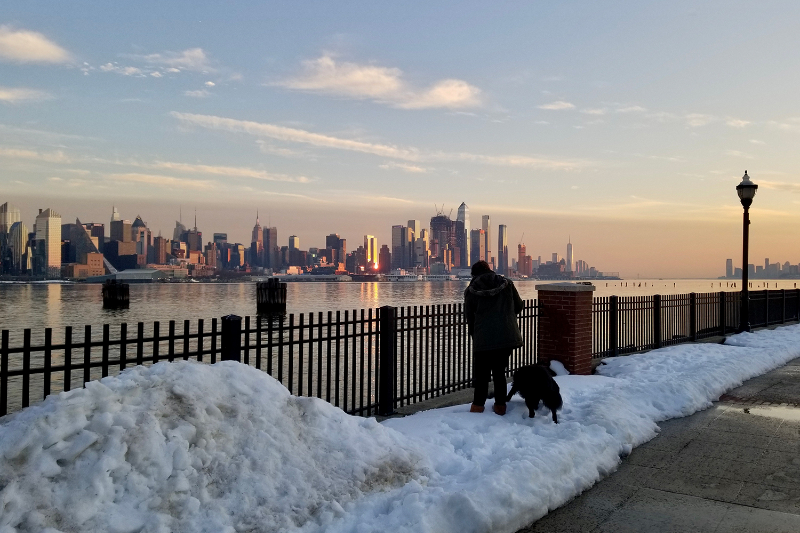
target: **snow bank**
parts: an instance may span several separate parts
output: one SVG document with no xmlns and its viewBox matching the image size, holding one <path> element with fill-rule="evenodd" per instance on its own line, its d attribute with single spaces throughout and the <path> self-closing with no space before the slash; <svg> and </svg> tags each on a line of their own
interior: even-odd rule
<svg viewBox="0 0 800 533">
<path fill-rule="evenodd" d="M 4 419 L 0 431 L 0 531 L 101 531 L 120 532 L 277 531 L 316 528 L 347 512 L 353 501 L 367 493 L 425 481 L 425 467 L 420 456 L 398 434 L 369 419 L 352 417 L 321 400 L 295 397 L 266 373 L 237 363 L 225 362 L 211 366 L 180 361 L 130 369 L 119 376 L 92 382 L 85 388 L 51 397 L 43 403 Z"/>
<path fill-rule="evenodd" d="M 559 371 L 557 378 L 565 404 L 556 426 L 543 406 L 533 419 L 519 396 L 510 401 L 507 415 L 469 413 L 466 405 L 433 410 L 377 424 L 374 420 L 351 417 L 319 400 L 293 397 L 267 374 L 231 362 L 208 366 L 183 362 L 125 371 L 121 376 L 92 383 L 86 389 L 63 394 L 0 422 L 0 531 L 43 531 L 47 527 L 63 531 L 162 531 L 443 532 L 466 533 L 516 531 L 577 495 L 617 468 L 620 458 L 658 433 L 657 422 L 701 410 L 729 389 L 800 356 L 800 325 L 732 337 L 724 344 L 688 344 L 605 361 L 596 376 L 572 376 Z"/>
</svg>

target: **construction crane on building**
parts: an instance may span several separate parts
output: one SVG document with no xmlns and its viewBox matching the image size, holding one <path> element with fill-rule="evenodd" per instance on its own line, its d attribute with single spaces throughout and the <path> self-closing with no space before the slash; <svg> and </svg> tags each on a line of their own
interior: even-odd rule
<svg viewBox="0 0 800 533">
<path fill-rule="evenodd" d="M 524 234 L 524 232 L 523 232 L 518 244 L 523 244 Z"/>
</svg>

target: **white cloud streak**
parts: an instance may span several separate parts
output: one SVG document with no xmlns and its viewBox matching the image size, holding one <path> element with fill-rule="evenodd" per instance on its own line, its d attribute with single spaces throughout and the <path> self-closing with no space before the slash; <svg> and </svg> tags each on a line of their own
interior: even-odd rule
<svg viewBox="0 0 800 533">
<path fill-rule="evenodd" d="M 386 170 L 397 169 L 412 173 L 426 173 L 427 169 L 423 167 L 415 165 L 404 163 L 389 162 L 380 165 L 378 167 Z"/>
<path fill-rule="evenodd" d="M 42 91 L 24 88 L 11 88 L 0 86 L 0 102 L 11 103 L 17 103 L 46 100 L 52 98 L 50 94 Z"/>
<path fill-rule="evenodd" d="M 401 69 L 345 62 L 338 62 L 328 53 L 319 58 L 303 61 L 303 72 L 299 76 L 274 84 L 290 89 L 344 96 L 356 99 L 366 99 L 404 109 L 422 109 L 441 108 L 456 109 L 481 106 L 481 93 L 480 89 L 462 80 L 454 79 L 443 79 L 424 89 L 411 87 L 403 78 Z"/>
<path fill-rule="evenodd" d="M 180 52 L 170 51 L 159 53 L 144 55 L 137 55 L 129 56 L 147 64 L 166 67 L 166 72 L 178 72 L 183 70 L 199 72 L 216 72 L 202 48 L 191 48 Z"/>
<path fill-rule="evenodd" d="M 251 121 L 246 121 L 221 117 L 175 112 L 170 112 L 172 116 L 184 124 L 203 127 L 208 129 L 248 134 L 259 137 L 268 137 L 282 141 L 301 143 L 321 147 L 366 153 L 383 157 L 414 162 L 439 161 L 456 161 L 480 163 L 499 166 L 572 170 L 588 166 L 589 162 L 579 161 L 566 161 L 518 155 L 490 155 L 462 153 L 430 152 L 411 147 L 402 147 L 345 139 L 298 129 Z"/>
<path fill-rule="evenodd" d="M 17 30 L 4 24 L 0 29 L 0 59 L 20 63 L 45 63 L 58 64 L 69 63 L 72 59 L 70 54 L 64 49 L 48 39 L 41 33 L 25 30 Z"/>
<path fill-rule="evenodd" d="M 556 101 L 551 103 L 538 106 L 539 109 L 550 110 L 570 110 L 575 109 L 575 105 L 569 102 L 563 101 Z"/>
</svg>

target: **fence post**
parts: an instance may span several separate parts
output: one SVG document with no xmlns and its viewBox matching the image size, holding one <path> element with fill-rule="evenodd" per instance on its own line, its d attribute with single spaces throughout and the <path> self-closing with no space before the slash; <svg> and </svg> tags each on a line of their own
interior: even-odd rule
<svg viewBox="0 0 800 533">
<path fill-rule="evenodd" d="M 689 296 L 690 316 L 690 336 L 692 341 L 695 342 L 698 340 L 697 331 L 697 321 L 696 298 L 696 293 L 692 292 Z"/>
<path fill-rule="evenodd" d="M 786 293 L 785 289 L 781 289 L 780 292 L 781 292 L 782 306 L 782 314 L 781 323 L 784 324 L 786 323 Z"/>
<path fill-rule="evenodd" d="M 559 360 L 571 374 L 588 375 L 592 373 L 592 294 L 595 288 L 592 284 L 564 282 L 548 284 L 537 284 L 539 308 L 539 326 L 537 330 L 537 358 L 540 363 L 548 364 L 552 360 Z"/>
<path fill-rule="evenodd" d="M 654 348 L 662 348 L 661 313 L 661 294 L 655 294 L 653 300 L 653 328 Z"/>
<path fill-rule="evenodd" d="M 727 320 L 726 313 L 726 300 L 727 294 L 724 290 L 719 293 L 720 303 L 719 314 L 721 335 L 725 337 L 726 331 L 726 324 Z"/>
<path fill-rule="evenodd" d="M 614 295 L 609 298 L 609 347 L 610 355 L 615 357 L 619 355 L 618 336 L 618 296 Z"/>
<path fill-rule="evenodd" d="M 396 308 L 389 306 L 381 306 L 379 310 L 379 326 L 378 330 L 379 342 L 378 367 L 377 371 L 379 382 L 377 389 L 378 395 L 378 415 L 383 416 L 393 415 L 395 402 L 394 393 L 395 372 L 397 356 L 396 329 Z"/>
<path fill-rule="evenodd" d="M 241 317 L 236 315 L 228 315 L 222 317 L 221 334 L 221 360 L 233 360 L 241 363 Z"/>
</svg>

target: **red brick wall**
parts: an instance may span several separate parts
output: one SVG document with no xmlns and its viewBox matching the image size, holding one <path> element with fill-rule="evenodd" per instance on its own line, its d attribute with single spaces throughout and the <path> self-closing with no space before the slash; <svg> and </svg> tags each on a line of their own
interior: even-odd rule
<svg viewBox="0 0 800 533">
<path fill-rule="evenodd" d="M 589 291 L 574 292 L 538 290 L 539 324 L 537 332 L 537 353 L 539 361 L 546 364 L 551 360 L 557 360 L 563 363 L 570 373 L 586 375 L 591 374 L 592 326 L 591 306 L 593 293 Z"/>
</svg>

